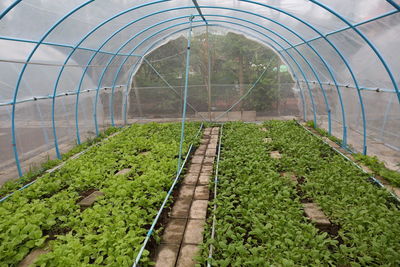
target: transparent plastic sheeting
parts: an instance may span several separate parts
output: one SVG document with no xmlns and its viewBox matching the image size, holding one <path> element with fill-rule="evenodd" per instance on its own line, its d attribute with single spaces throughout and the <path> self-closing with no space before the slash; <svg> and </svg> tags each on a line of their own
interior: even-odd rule
<svg viewBox="0 0 400 267">
<path fill-rule="evenodd" d="M 96 134 L 107 126 L 124 124 L 135 118 L 137 108 L 129 96 L 135 93 L 131 85 L 132 76 L 143 63 L 143 57 L 167 41 L 187 33 L 190 14 L 195 16 L 193 24 L 195 29 L 204 29 L 206 23 L 200 16 L 192 0 L 129 1 L 125 0 L 40 0 L 1 0 L 0 5 L 0 116 L 0 169 L 12 176 L 16 169 L 15 164 L 20 165 L 19 174 L 25 173 L 36 160 L 45 160 L 47 156 L 54 157 L 65 151 L 72 145 Z M 400 55 L 398 51 L 400 36 L 400 2 L 396 0 L 335 0 L 271 0 L 267 1 L 235 0 L 205 1 L 198 0 L 199 7 L 210 28 L 225 33 L 232 31 L 239 32 L 275 50 L 289 69 L 296 82 L 288 88 L 298 99 L 298 115 L 307 120 L 314 120 L 318 125 L 327 129 L 361 152 L 368 153 L 371 145 L 378 143 L 395 151 L 400 150 L 400 118 L 399 105 Z M 150 107 L 161 115 L 163 99 L 156 99 L 158 94 L 147 94 L 149 104 L 139 115 L 143 118 Z M 190 90 L 193 105 L 197 105 L 195 96 L 202 88 L 191 85 Z M 174 115 L 179 117 L 180 109 L 178 105 Z M 219 96 L 213 96 L 213 101 L 217 101 Z"/>
</svg>

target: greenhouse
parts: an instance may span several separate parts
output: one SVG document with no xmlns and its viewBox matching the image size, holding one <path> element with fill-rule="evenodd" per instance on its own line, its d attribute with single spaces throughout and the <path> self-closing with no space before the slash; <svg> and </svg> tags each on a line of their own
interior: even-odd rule
<svg viewBox="0 0 400 267">
<path fill-rule="evenodd" d="M 400 266 L 400 52 L 400 0 L 263 0 L 180 0 L 1 0 L 0 9 L 0 267 L 17 266 L 156 266 L 161 267 L 220 266 Z"/>
</svg>

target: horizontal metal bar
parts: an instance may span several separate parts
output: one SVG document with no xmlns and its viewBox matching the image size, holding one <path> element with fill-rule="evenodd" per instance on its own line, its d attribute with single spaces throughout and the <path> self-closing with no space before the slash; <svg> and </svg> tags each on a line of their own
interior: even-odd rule
<svg viewBox="0 0 400 267">
<path fill-rule="evenodd" d="M 295 47 L 302 45 L 306 43 L 309 43 L 316 40 L 344 31 L 351 29 L 352 27 L 348 26 L 345 27 L 334 31 L 332 31 L 322 36 L 315 37 L 310 39 L 305 42 L 300 42 L 292 46 Z M 374 21 L 394 14 L 399 12 L 396 10 L 395 10 L 383 14 L 379 16 L 360 22 L 355 24 L 353 24 L 353 27 L 357 27 Z M 285 50 L 291 49 L 291 47 L 284 49 Z M 284 50 L 279 50 L 282 51 Z"/>
<path fill-rule="evenodd" d="M 385 146 L 391 149 L 396 151 L 400 151 L 400 148 L 397 147 L 387 143 L 382 139 L 378 137 L 374 137 L 373 135 L 369 134 L 368 133 L 368 138 L 374 141 L 380 142 Z M 363 133 L 358 130 L 357 129 L 350 126 L 350 127 L 347 128 L 361 135 Z M 386 131 L 385 134 L 387 134 L 395 137 L 396 138 L 400 137 L 400 136 Z M 368 126 L 368 129 L 379 131 L 382 130 L 372 126 Z M 335 119 L 332 119 L 336 122 L 340 124 L 341 124 L 341 122 Z M 352 152 L 354 152 L 353 150 Z"/>
<path fill-rule="evenodd" d="M 35 40 L 23 39 L 19 38 L 11 37 L 0 36 L 0 40 L 14 41 L 19 42 L 28 43 L 37 44 L 40 42 Z M 66 44 L 55 43 L 51 42 L 47 42 L 43 41 L 45 42 L 41 42 L 41 44 L 46 45 L 61 47 L 73 49 L 75 48 L 75 46 Z M 99 53 L 112 55 L 125 56 L 129 56 L 129 55 L 130 54 L 118 53 L 114 53 L 100 50 Z M 78 47 L 77 49 L 89 51 L 94 52 L 98 51 L 95 49 L 84 47 Z M 131 56 L 141 57 L 139 56 L 141 55 L 136 55 L 132 54 Z"/>
<path fill-rule="evenodd" d="M 16 101 L 15 105 L 16 104 L 18 104 L 27 102 L 40 100 L 51 99 L 53 98 L 53 95 L 43 95 L 41 96 L 35 96 L 31 98 L 23 99 Z M 77 91 L 69 91 L 61 93 L 60 93 L 55 96 L 56 98 L 64 96 L 76 95 L 79 92 Z M 14 103 L 12 101 L 8 102 L 0 103 L 0 106 L 6 106 L 11 105 Z M 81 91 L 83 92 L 87 92 L 96 91 L 97 89 L 98 88 L 94 89 L 87 89 Z M 100 90 L 104 90 L 111 89 L 111 87 L 102 87 L 104 88 L 100 88 Z M 126 85 L 116 85 L 116 87 L 123 87 Z"/>
<path fill-rule="evenodd" d="M 377 92 L 381 92 L 396 93 L 396 91 L 392 89 L 378 88 L 363 87 L 359 87 L 360 90 L 373 91 Z M 348 88 L 357 89 L 357 88 L 348 84 L 347 85 L 343 84 L 336 84 L 340 87 L 343 87 Z M 329 82 L 320 82 L 325 85 L 330 85 L 334 86 L 334 84 Z M 316 84 L 319 82 L 315 81 L 309 81 L 308 83 Z M 303 80 L 299 80 L 299 82 L 305 83 L 307 82 Z"/>
<path fill-rule="evenodd" d="M 4 60 L 0 59 L 0 63 L 7 63 L 22 64 L 33 65 L 48 66 L 63 67 L 61 66 L 68 67 L 80 67 L 78 68 L 87 67 L 102 67 L 106 66 L 106 64 L 102 65 L 96 64 L 98 65 L 88 65 L 70 64 L 60 64 L 54 63 L 36 62 L 32 61 L 26 62 L 28 61 L 10 60 Z M 140 56 L 132 55 L 133 56 L 139 57 Z M 110 66 L 114 66 L 112 65 L 107 65 Z"/>
</svg>

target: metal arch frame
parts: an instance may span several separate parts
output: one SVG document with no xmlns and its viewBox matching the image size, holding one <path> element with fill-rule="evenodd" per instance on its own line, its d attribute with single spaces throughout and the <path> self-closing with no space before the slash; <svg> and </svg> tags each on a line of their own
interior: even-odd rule
<svg viewBox="0 0 400 267">
<path fill-rule="evenodd" d="M 138 33 L 127 41 L 118 49 L 116 53 L 120 53 L 119 52 L 124 46 L 130 42 L 140 34 L 154 27 L 171 21 L 188 17 L 189 16 L 181 16 L 179 17 L 178 17 L 160 22 L 145 29 Z M 111 58 L 109 62 L 103 71 L 98 84 L 98 88 L 100 88 L 102 80 L 102 78 L 108 67 L 111 63 L 114 57 L 112 58 Z M 111 115 L 111 120 L 113 125 L 114 120 L 113 119 L 113 108 L 111 104 L 111 109 L 110 107 Z M 123 63 L 122 63 L 118 72 L 119 73 L 121 69 L 125 62 L 129 59 L 129 55 L 128 55 Z M 114 84 L 111 91 L 114 92 L 116 80 L 118 76 L 118 74 L 114 80 Z M 178 9 L 189 8 L 194 8 L 192 7 L 181 7 Z M 113 98 L 113 94 L 112 92 L 111 98 L 111 101 Z M 153 14 L 158 14 L 161 12 L 157 12 Z M 275 33 L 273 33 L 279 36 L 281 36 L 279 34 Z M 139 45 L 135 48 L 135 49 L 139 47 Z M 236 18 L 230 17 L 231 18 L 235 19 Z M 172 9 L 175 10 L 177 9 Z M 172 10 L 167 10 L 170 11 Z M 96 104 L 95 107 L 97 106 Z"/>
<path fill-rule="evenodd" d="M 240 1 L 257 5 L 261 6 L 277 11 L 286 15 L 302 23 L 311 29 L 322 37 L 335 51 L 339 56 L 346 66 L 349 71 L 352 78 L 356 87 L 359 100 L 361 109 L 363 126 L 363 154 L 366 155 L 367 153 L 367 146 L 366 141 L 367 137 L 366 130 L 366 118 L 364 105 L 363 100 L 357 78 L 356 78 L 354 73 L 348 61 L 345 57 L 336 46 L 336 45 L 331 42 L 325 35 L 311 24 L 296 16 L 279 8 L 272 6 L 249 0 L 238 0 Z"/>
<path fill-rule="evenodd" d="M 163 29 L 149 36 L 134 48 L 131 52 L 132 53 L 143 43 L 161 32 L 172 28 L 180 25 L 187 24 L 187 22 L 185 23 L 180 23 Z M 267 35 L 261 32 L 256 30 L 249 27 L 247 27 L 241 24 L 231 22 L 231 24 L 235 24 L 249 29 L 257 32 L 261 35 L 262 35 L 274 42 L 279 46 L 282 48 L 282 45 L 281 45 L 276 41 Z M 129 57 L 127 57 L 124 62 L 122 62 L 115 76 L 113 84 L 113 88 L 114 88 L 119 74 L 122 68 Z M 307 80 L 307 77 L 302 69 L 295 59 L 290 55 L 292 54 L 285 52 L 285 53 L 289 55 L 294 62 L 295 62 L 303 76 L 303 78 Z M 138 61 L 134 67 L 133 66 L 131 74 L 130 76 L 132 76 L 134 72 L 140 61 Z M 311 90 L 308 83 L 307 82 L 307 87 L 310 93 L 312 104 L 313 100 Z M 313 109 L 314 114 L 314 118 L 316 117 L 316 113 L 314 107 Z M 126 87 L 127 89 L 129 85 L 129 80 Z M 147 51 L 143 54 L 144 56 L 147 52 Z M 113 105 L 111 105 L 111 110 L 113 107 Z M 279 55 L 283 56 L 280 52 Z M 276 47 L 274 49 L 277 51 Z M 200 21 L 195 21 L 198 22 Z"/>
<path fill-rule="evenodd" d="M 339 100 L 341 107 L 342 114 L 343 136 L 343 145 L 345 146 L 347 142 L 347 129 L 343 102 L 340 90 L 332 71 L 331 67 L 329 65 L 323 58 L 316 50 L 313 46 L 308 43 L 307 44 L 320 59 L 327 69 L 333 81 L 338 94 Z M 278 22 L 277 21 L 255 13 L 243 10 L 235 9 L 233 8 L 219 7 L 201 6 L 201 8 L 221 9 L 225 9 L 249 14 L 263 18 L 272 22 L 279 25 L 289 31 L 300 39 L 306 42 L 306 40 L 294 31 L 288 27 Z M 331 135 L 331 110 L 328 103 L 326 96 L 325 91 L 321 85 L 322 83 L 319 81 L 320 86 L 322 90 L 327 108 L 329 127 L 329 132 Z M 179 7 L 181 8 L 176 8 L 165 10 L 164 12 L 180 9 L 191 8 L 194 7 Z M 113 114 L 111 114 L 112 125 L 114 125 L 113 121 Z M 278 35 L 274 31 L 273 34 Z M 113 112 L 113 108 L 109 109 Z M 295 48 L 292 44 L 291 47 Z M 113 58 L 109 61 L 112 62 Z M 296 50 L 301 56 L 298 50 Z M 316 74 L 314 70 L 314 76 Z M 113 99 L 113 93 L 111 97 Z M 316 123 L 315 119 L 313 123 Z M 106 66 L 105 71 L 108 66 Z M 312 71 L 314 69 L 311 67 Z M 119 53 L 119 49 L 117 53 Z M 317 76 L 317 80 L 319 80 Z"/>
<path fill-rule="evenodd" d="M 388 16 L 390 16 L 399 12 L 400 11 L 394 10 L 387 12 L 375 17 L 353 24 L 354 27 L 358 27 L 371 22 L 379 20 Z M 324 36 L 328 37 L 328 36 L 345 31 L 350 29 L 352 27 L 347 26 L 342 28 L 323 34 L 325 35 Z M 320 36 L 316 36 L 318 37 L 311 38 L 306 41 L 306 42 L 310 42 L 321 39 L 322 37 Z M 298 46 L 304 44 L 304 42 L 301 42 L 297 44 L 294 46 Z"/>
<path fill-rule="evenodd" d="M 96 0 L 89 0 L 78 6 L 59 19 L 52 27 L 50 27 L 40 39 L 39 41 L 32 50 L 29 55 L 25 61 L 25 63 L 20 72 L 14 92 L 13 98 L 11 126 L 12 130 L 12 143 L 14 155 L 16 162 L 17 167 L 19 176 L 23 175 L 19 160 L 18 152 L 17 147 L 16 141 L 15 126 L 15 116 L 16 102 L 18 93 L 22 78 L 29 63 L 34 54 L 38 48 L 51 32 L 61 24 L 65 20 L 79 10 Z M 20 2 L 16 2 L 14 6 L 18 4 Z"/>
<path fill-rule="evenodd" d="M 191 6 L 186 7 L 181 7 L 168 9 L 148 14 L 126 25 L 119 30 L 114 33 L 100 46 L 99 50 L 117 33 L 140 20 L 147 18 L 151 16 L 170 11 L 173 11 L 183 9 L 196 8 Z M 79 101 L 79 94 L 84 76 L 82 76 L 79 85 L 78 94 L 77 92 L 76 112 L 75 110 L 76 122 L 77 136 L 78 140 L 80 140 L 79 136 L 78 111 L 77 112 Z M 96 98 L 94 108 L 94 117 L 96 133 L 98 133 L 97 114 L 97 106 L 98 90 L 96 93 Z M 119 49 L 110 60 L 105 69 L 101 75 L 99 82 L 98 88 L 100 88 L 102 79 L 105 73 L 105 71 L 114 58 L 117 53 L 121 50 Z M 112 125 L 114 125 L 113 107 L 110 108 Z M 113 99 L 115 88 L 115 79 L 114 84 L 112 88 L 111 103 L 113 103 Z M 314 113 L 314 121 L 316 122 L 316 114 L 315 107 L 313 111 Z M 87 65 L 93 60 L 96 54 L 96 52 L 92 57 Z M 130 53 L 127 57 L 122 65 L 124 64 L 131 55 Z M 321 88 L 325 96 L 323 87 L 320 82 Z M 312 101 L 314 106 L 313 96 L 311 96 Z M 111 18 L 106 21 L 112 20 L 114 18 Z M 311 92 L 308 84 L 307 86 Z M 121 68 L 117 71 L 120 72 Z M 312 68 L 310 64 L 308 65 Z M 319 80 L 317 76 L 315 77 Z M 158 25 L 162 23 L 158 23 Z M 301 53 L 297 52 L 301 55 Z M 85 74 L 86 68 L 84 72 Z M 132 40 L 133 38 L 129 39 Z M 241 10 L 236 10 L 239 11 Z M 167 20 L 170 21 L 172 20 Z"/>
<path fill-rule="evenodd" d="M 87 37 L 93 33 L 99 28 L 107 23 L 113 19 L 129 12 L 148 5 L 160 3 L 166 1 L 158 1 L 131 8 L 124 11 L 108 19 L 102 23 L 97 26 L 91 31 L 74 47 L 72 46 L 73 50 L 71 51 L 64 64 L 67 62 L 74 52 L 78 47 Z M 221 7 L 210 7 L 206 6 L 203 8 L 223 9 L 227 9 L 231 10 L 238 11 L 250 14 L 269 20 L 283 27 L 289 31 L 294 34 L 302 40 L 305 41 L 301 36 L 291 29 L 280 23 L 272 19 L 250 12 L 244 10 L 240 10 Z M 338 92 L 342 110 L 343 115 L 343 106 L 341 96 L 337 86 L 336 80 L 325 60 L 321 57 L 317 51 L 307 43 L 307 44 L 318 56 L 324 64 L 328 70 L 332 78 Z M 346 128 L 345 116 L 342 116 L 343 126 L 344 130 L 343 139 L 345 143 L 346 137 Z M 143 17 L 138 20 L 148 17 L 154 14 L 158 14 L 164 12 L 176 10 L 177 9 L 169 9 L 157 12 L 156 12 Z M 56 88 L 62 72 L 63 72 L 64 66 L 63 66 L 57 79 L 55 87 Z M 55 139 L 55 145 L 57 153 L 59 156 L 57 142 Z M 80 142 L 80 136 L 81 135 L 77 134 L 77 139 L 78 145 Z M 53 126 L 53 133 L 56 139 L 57 137 L 55 131 L 55 126 Z M 326 100 L 325 91 L 323 90 L 325 102 L 327 102 Z M 117 54 L 113 53 L 108 53 L 113 55 L 113 59 Z M 112 124 L 114 125 L 113 120 L 113 116 L 111 115 Z M 54 112 L 54 103 L 53 106 L 52 115 Z M 330 116 L 330 108 L 327 115 Z M 329 133 L 331 133 L 331 127 L 329 127 Z M 319 82 L 320 85 L 324 83 Z M 93 48 L 92 50 L 96 52 Z M 53 98 L 55 94 L 54 92 Z M 114 59 L 109 60 L 111 61 Z M 113 111 L 113 109 L 110 110 Z M 95 131 L 98 132 L 98 130 Z"/>
<path fill-rule="evenodd" d="M 116 14 L 115 15 L 99 24 L 90 31 L 75 45 L 66 58 L 56 80 L 53 91 L 52 110 L 52 127 L 54 139 L 54 143 L 56 151 L 57 157 L 59 158 L 61 157 L 58 146 L 58 140 L 56 131 L 55 118 L 55 97 L 57 90 L 58 85 L 62 74 L 68 61 L 83 42 L 100 28 L 105 25 L 112 20 L 132 11 L 155 4 L 164 3 L 170 0 L 160 0 L 133 7 Z M 90 64 L 94 58 L 101 50 L 103 46 L 93 51 L 95 52 L 91 57 L 86 66 L 79 82 L 79 86 L 77 91 L 76 110 L 79 102 L 79 97 L 82 83 L 85 75 L 88 69 Z M 77 135 L 76 133 L 78 145 L 81 143 L 80 139 L 79 130 L 78 119 L 75 120 Z M 119 33 L 117 31 L 111 35 L 107 41 Z M 75 117 L 78 118 L 78 112 L 76 111 Z M 126 27 L 130 27 L 127 24 Z M 95 132 L 98 134 L 98 131 Z"/>
<path fill-rule="evenodd" d="M 242 26 L 258 33 L 270 39 L 271 39 L 270 37 L 263 33 L 249 27 L 240 24 L 227 21 L 224 22 L 229 23 L 237 25 Z M 259 38 L 256 39 L 260 39 L 262 43 L 266 43 L 267 44 L 280 54 L 282 58 L 285 58 L 278 50 L 275 46 Z M 288 53 L 287 53 L 292 59 L 299 69 L 305 78 L 306 80 L 306 77 L 302 69 L 295 59 Z M 189 28 L 184 28 L 183 30 L 179 30 L 167 36 L 171 36 L 175 34 L 188 29 Z M 143 55 L 144 56 L 154 45 L 155 44 L 152 44 Z M 178 26 L 178 25 L 174 25 L 164 29 L 162 30 L 165 30 Z M 132 76 L 135 70 L 135 67 L 133 67 L 130 76 Z M 275 43 L 277 43 L 281 48 L 282 46 L 281 45 L 272 39 Z M 300 91 L 302 89 L 299 83 L 298 83 Z M 189 23 L 180 23 L 179 25 L 187 24 Z M 294 71 L 293 70 L 293 74 L 296 78 L 296 75 Z M 123 62 L 120 67 L 121 69 L 124 64 Z M 116 72 L 116 77 L 118 76 L 119 72 Z M 168 37 L 164 37 L 160 39 L 162 40 Z M 304 103 L 303 101 L 303 107 L 305 107 L 305 101 Z M 302 96 L 302 102 L 304 99 L 303 94 Z M 201 26 L 192 26 L 196 28 Z M 147 38 L 151 38 L 156 34 L 153 34 L 154 35 Z M 213 25 L 216 26 L 222 26 L 220 25 Z M 130 84 L 127 84 L 127 88 L 128 86 Z M 223 22 L 225 21 L 221 21 L 219 22 Z M 243 32 L 244 34 L 244 31 L 240 31 Z M 287 60 L 284 61 L 288 62 Z M 138 64 L 137 62 L 136 67 Z M 196 21 L 199 22 L 201 21 Z M 132 53 L 134 52 L 133 50 Z"/>
<path fill-rule="evenodd" d="M 232 16 L 220 15 L 216 15 L 215 16 L 220 17 L 224 17 L 238 20 L 255 25 L 265 30 L 274 34 L 280 38 L 292 47 L 300 56 L 306 63 L 309 67 L 316 78 L 319 84 L 324 97 L 325 104 L 327 113 L 328 113 L 329 135 L 331 132 L 331 112 L 329 104 L 326 95 L 325 90 L 321 83 L 319 76 L 315 70 L 313 66 L 303 55 L 300 51 L 289 42 L 286 38 L 272 30 L 258 24 L 245 19 L 237 18 Z M 314 117 L 314 122 L 316 126 L 317 124 L 316 117 Z M 313 97 L 310 90 L 310 97 L 313 98 Z M 208 15 L 209 16 L 213 16 L 215 15 Z"/>
<path fill-rule="evenodd" d="M 344 146 L 347 142 L 347 127 L 343 102 L 341 92 L 338 85 L 335 77 L 333 73 L 332 68 L 326 61 L 311 44 L 307 43 L 305 39 L 300 35 L 296 32 L 287 26 L 271 18 L 266 17 L 249 11 L 243 10 L 229 9 L 231 10 L 245 13 L 260 17 L 267 20 L 272 22 L 282 27 L 296 36 L 307 44 L 310 49 L 316 54 L 325 66 L 327 69 L 333 81 L 337 91 L 341 108 L 342 113 L 343 131 L 343 144 Z M 331 123 L 329 123 L 329 134 L 331 134 Z M 328 116 L 330 117 L 331 111 L 329 108 Z M 296 47 L 296 45 L 291 45 L 292 48 Z M 329 117 L 329 122 L 331 121 Z M 202 8 L 206 8 L 208 7 L 204 7 Z M 325 98 L 325 93 L 324 96 Z"/>
<path fill-rule="evenodd" d="M 384 59 L 377 49 L 369 40 L 366 36 L 340 15 L 326 6 L 314 0 L 310 0 L 315 4 L 323 8 L 338 17 L 347 24 L 362 37 L 373 50 L 378 57 L 381 61 L 389 75 L 396 90 L 397 95 L 400 102 L 400 96 L 398 88 L 393 76 L 389 67 L 386 63 Z M 18 0 L 12 4 L 1 14 L 0 18 L 2 18 L 19 3 L 22 1 Z M 60 21 L 56 23 L 55 27 L 51 27 L 45 35 L 45 37 L 57 26 L 57 24 L 61 23 L 64 19 L 77 11 L 76 10 L 69 13 L 65 16 Z M 84 6 L 95 0 L 91 0 L 84 3 L 77 8 L 79 9 Z M 15 100 L 13 106 L 13 111 L 14 113 L 15 107 Z M 253 3 L 266 6 L 257 2 L 253 2 Z M 248 1 L 242 0 L 242 1 L 251 3 L 253 1 Z M 36 45 L 38 46 L 41 44 L 42 40 Z M 364 144 L 364 150 L 366 150 L 366 146 Z M 26 70 L 26 64 L 23 69 Z M 15 118 L 13 114 L 13 123 Z M 16 145 L 13 144 L 15 148 Z M 391 3 L 390 1 L 387 2 Z M 20 167 L 19 170 L 20 173 Z M 16 90 L 17 92 L 17 87 Z M 364 127 L 365 129 L 365 124 Z"/>
<path fill-rule="evenodd" d="M 346 24 L 358 34 L 368 45 L 374 52 L 381 62 L 385 69 L 393 85 L 397 95 L 399 103 L 400 105 L 400 92 L 393 74 L 385 59 L 383 57 L 376 46 L 370 41 L 368 37 L 364 34 L 357 28 L 351 23 L 341 15 L 329 7 L 315 0 L 309 0 L 309 1 L 322 8 L 329 12 L 338 18 Z M 389 0 L 388 2 L 393 6 L 399 10 L 399 5 L 398 5 L 393 1 Z"/>
<path fill-rule="evenodd" d="M 138 32 L 132 37 L 126 41 L 118 48 L 116 53 L 118 53 L 127 45 L 133 40 L 140 35 L 148 30 L 158 26 L 175 20 L 187 18 L 192 15 L 185 15 L 170 19 L 159 22 L 148 27 Z M 94 119 L 95 123 L 96 133 L 98 133 L 97 114 L 97 104 L 99 92 L 99 89 L 103 80 L 103 78 L 108 68 L 116 56 L 116 54 L 110 58 L 107 64 L 104 68 L 100 76 L 98 83 L 98 89 L 96 92 L 94 110 Z M 114 120 L 114 108 L 110 106 L 110 111 L 111 123 L 113 126 L 115 125 Z M 160 11 L 153 13 L 147 15 L 143 17 L 138 19 L 139 20 L 155 15 L 166 12 L 171 10 L 166 11 Z M 112 87 L 110 102 L 113 103 L 114 96 L 115 86 Z M 118 32 L 122 31 L 127 25 L 131 25 L 137 22 L 136 20 L 129 23 L 116 31 Z M 132 54 L 133 53 L 129 53 L 124 63 L 129 59 Z M 139 45 L 135 46 L 134 49 L 135 50 L 144 42 L 140 42 Z M 107 39 L 101 46 L 102 46 L 111 39 Z M 123 68 L 121 67 L 119 71 Z M 147 41 L 147 39 L 144 40 Z"/>
<path fill-rule="evenodd" d="M 385 0 L 394 7 L 399 11 L 400 11 L 400 5 L 395 2 L 392 0 Z"/>
<path fill-rule="evenodd" d="M 14 2 L 5 9 L 0 15 L 0 21 L 7 13 L 8 15 L 8 12 L 12 10 L 15 6 L 19 4 L 22 0 L 17 0 Z"/>
<path fill-rule="evenodd" d="M 247 32 L 223 25 L 217 25 L 213 24 L 215 25 L 207 25 L 210 26 L 214 26 L 224 28 L 242 33 L 252 37 L 253 38 L 258 40 L 262 43 L 266 44 L 279 54 L 280 58 L 286 63 L 291 71 L 291 72 L 294 77 L 294 79 L 299 88 L 301 98 L 303 106 L 303 111 L 304 115 L 303 116 L 306 120 L 306 102 L 305 102 L 303 93 L 302 88 L 300 85 L 297 75 L 289 61 L 283 56 L 281 52 L 270 43 L 256 36 L 251 33 Z M 174 32 L 158 40 L 148 47 L 143 56 L 143 57 L 152 49 L 159 43 L 172 36 L 188 29 L 189 28 L 185 28 Z M 202 26 L 200 25 L 196 25 L 198 26 L 194 26 L 191 28 L 197 28 Z M 133 76 L 133 74 L 135 70 L 132 68 L 131 76 Z"/>
</svg>

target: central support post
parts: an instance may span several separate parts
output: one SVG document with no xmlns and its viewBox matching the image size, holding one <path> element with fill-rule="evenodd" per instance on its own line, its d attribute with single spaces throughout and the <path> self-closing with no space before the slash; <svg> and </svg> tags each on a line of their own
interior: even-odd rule
<svg viewBox="0 0 400 267">
<path fill-rule="evenodd" d="M 178 173 L 181 166 L 182 158 L 181 160 L 182 155 L 182 151 L 184 139 L 185 122 L 186 118 L 187 100 L 187 95 L 189 79 L 190 65 L 190 56 L 191 52 L 190 50 L 191 46 L 192 30 L 192 25 L 194 17 L 193 15 L 189 18 L 190 22 L 190 25 L 188 35 L 187 47 L 186 62 L 185 84 L 184 89 L 183 106 L 182 113 L 182 117 L 181 134 L 179 151 L 178 162 L 178 167 L 177 169 Z"/>
</svg>

